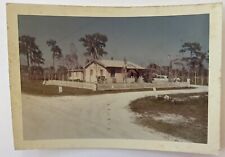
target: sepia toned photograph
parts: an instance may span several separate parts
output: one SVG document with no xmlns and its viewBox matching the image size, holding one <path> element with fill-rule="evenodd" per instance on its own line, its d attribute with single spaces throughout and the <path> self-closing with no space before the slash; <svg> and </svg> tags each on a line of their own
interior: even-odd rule
<svg viewBox="0 0 225 157">
<path fill-rule="evenodd" d="M 213 80 L 219 78 L 220 74 L 215 74 L 213 78 L 210 66 L 216 58 L 210 53 L 215 53 L 211 46 L 210 35 L 211 31 L 210 22 L 210 12 L 203 12 L 195 14 L 190 14 L 150 16 L 105 16 L 67 15 L 20 14 L 16 15 L 16 42 L 17 51 L 12 52 L 18 56 L 13 67 L 18 69 L 17 82 L 20 99 L 19 103 L 21 108 L 15 115 L 19 117 L 19 133 L 15 133 L 16 129 L 14 125 L 14 137 L 18 137 L 22 141 L 28 141 L 32 142 L 53 140 L 118 140 L 133 140 L 170 142 L 188 144 L 201 144 L 206 145 L 210 143 L 209 130 L 209 110 L 215 106 L 219 107 L 218 101 L 213 104 L 209 104 L 209 93 L 213 96 L 212 88 L 215 87 L 216 94 L 218 90 L 216 84 Z"/>
<path fill-rule="evenodd" d="M 204 15 L 154 17 L 105 17 L 67 17 L 33 16 L 19 15 L 18 19 L 21 86 L 23 111 L 23 131 L 24 139 L 32 140 L 39 139 L 78 138 L 129 138 L 207 143 L 208 84 L 209 16 Z"/>
</svg>

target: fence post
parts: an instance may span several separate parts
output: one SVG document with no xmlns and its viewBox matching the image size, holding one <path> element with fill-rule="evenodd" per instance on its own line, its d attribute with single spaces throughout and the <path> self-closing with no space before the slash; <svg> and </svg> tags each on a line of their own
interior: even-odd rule
<svg viewBox="0 0 225 157">
<path fill-rule="evenodd" d="M 57 92 L 62 93 L 63 91 L 63 90 L 62 86 L 59 86 L 58 89 L 59 91 Z"/>
<path fill-rule="evenodd" d="M 155 98 L 158 98 L 158 95 L 155 87 L 153 87 L 153 91 L 154 91 Z"/>
<path fill-rule="evenodd" d="M 98 84 L 96 84 L 98 83 L 94 84 L 94 91 L 97 91 L 98 89 Z"/>
</svg>

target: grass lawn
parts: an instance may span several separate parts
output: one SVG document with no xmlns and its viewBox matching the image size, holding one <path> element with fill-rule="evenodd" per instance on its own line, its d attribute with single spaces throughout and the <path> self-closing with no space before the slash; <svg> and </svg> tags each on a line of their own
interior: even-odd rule
<svg viewBox="0 0 225 157">
<path fill-rule="evenodd" d="M 49 85 L 47 86 L 42 84 L 42 81 L 33 81 L 33 80 L 31 81 L 21 82 L 21 91 L 28 94 L 38 95 L 47 96 L 64 95 L 84 95 L 93 93 L 93 91 L 85 89 L 80 89 L 65 87 L 63 87 L 63 92 L 61 93 L 58 92 L 58 86 Z"/>
<path fill-rule="evenodd" d="M 141 91 L 152 91 L 152 89 L 148 89 L 128 90 L 120 90 L 98 91 L 94 91 L 87 89 L 73 88 L 67 87 L 63 87 L 63 92 L 61 93 L 58 92 L 58 86 L 52 85 L 42 85 L 42 81 L 36 81 L 31 80 L 33 81 L 29 81 L 23 82 L 21 84 L 21 88 L 22 92 L 29 94 L 47 96 L 57 96 L 74 95 L 95 95 L 99 94 L 116 93 L 128 92 Z"/>
<path fill-rule="evenodd" d="M 147 97 L 138 99 L 130 103 L 130 109 L 137 114 L 136 121 L 139 125 L 142 125 L 156 130 L 162 132 L 191 141 L 197 143 L 207 143 L 207 133 L 208 111 L 208 98 L 207 93 L 202 93 L 200 94 L 185 94 L 171 95 L 169 100 L 164 99 L 163 96 L 158 98 L 152 97 Z M 172 120 L 174 122 L 168 122 L 168 118 L 171 121 L 171 115 L 173 116 Z M 182 121 L 176 122 L 180 116 Z M 177 120 L 176 119 L 177 116 Z"/>
</svg>

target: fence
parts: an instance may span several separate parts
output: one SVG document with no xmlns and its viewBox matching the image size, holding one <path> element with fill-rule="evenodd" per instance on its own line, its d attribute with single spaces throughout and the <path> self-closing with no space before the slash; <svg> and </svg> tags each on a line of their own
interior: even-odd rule
<svg viewBox="0 0 225 157">
<path fill-rule="evenodd" d="M 186 82 L 170 82 L 152 83 L 109 83 L 99 84 L 83 82 L 68 81 L 56 80 L 47 80 L 49 81 L 44 81 L 43 84 L 48 85 L 52 85 L 68 87 L 80 88 L 93 90 L 94 91 L 98 90 L 100 91 L 111 90 L 115 90 L 140 89 L 150 89 L 154 88 L 158 89 L 163 88 L 181 88 L 190 87 L 190 83 Z"/>
<path fill-rule="evenodd" d="M 96 91 L 96 84 L 94 83 L 80 82 L 70 81 L 54 80 L 47 80 L 49 81 L 44 81 L 43 84 L 48 85 L 54 85 L 58 86 L 71 87 L 78 88 L 89 89 L 95 91 Z"/>
<path fill-rule="evenodd" d="M 190 85 L 189 83 L 185 82 L 168 82 L 166 83 L 113 83 L 109 84 L 111 83 L 103 84 L 97 84 L 97 90 L 102 90 L 100 91 L 109 90 L 115 90 L 132 89 L 146 89 L 159 88 L 157 89 L 164 88 L 182 88 L 189 87 Z"/>
</svg>

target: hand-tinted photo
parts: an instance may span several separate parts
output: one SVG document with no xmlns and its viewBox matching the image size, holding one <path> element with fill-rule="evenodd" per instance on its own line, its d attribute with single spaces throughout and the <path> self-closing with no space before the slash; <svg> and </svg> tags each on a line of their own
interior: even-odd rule
<svg viewBox="0 0 225 157">
<path fill-rule="evenodd" d="M 22 102 L 23 135 L 25 140 L 58 139 L 84 139 L 88 138 L 121 139 L 133 139 L 156 140 L 196 143 L 207 143 L 208 110 L 209 36 L 209 15 L 205 14 L 198 15 L 139 17 L 79 17 L 18 15 L 19 39 L 20 67 Z"/>
</svg>

